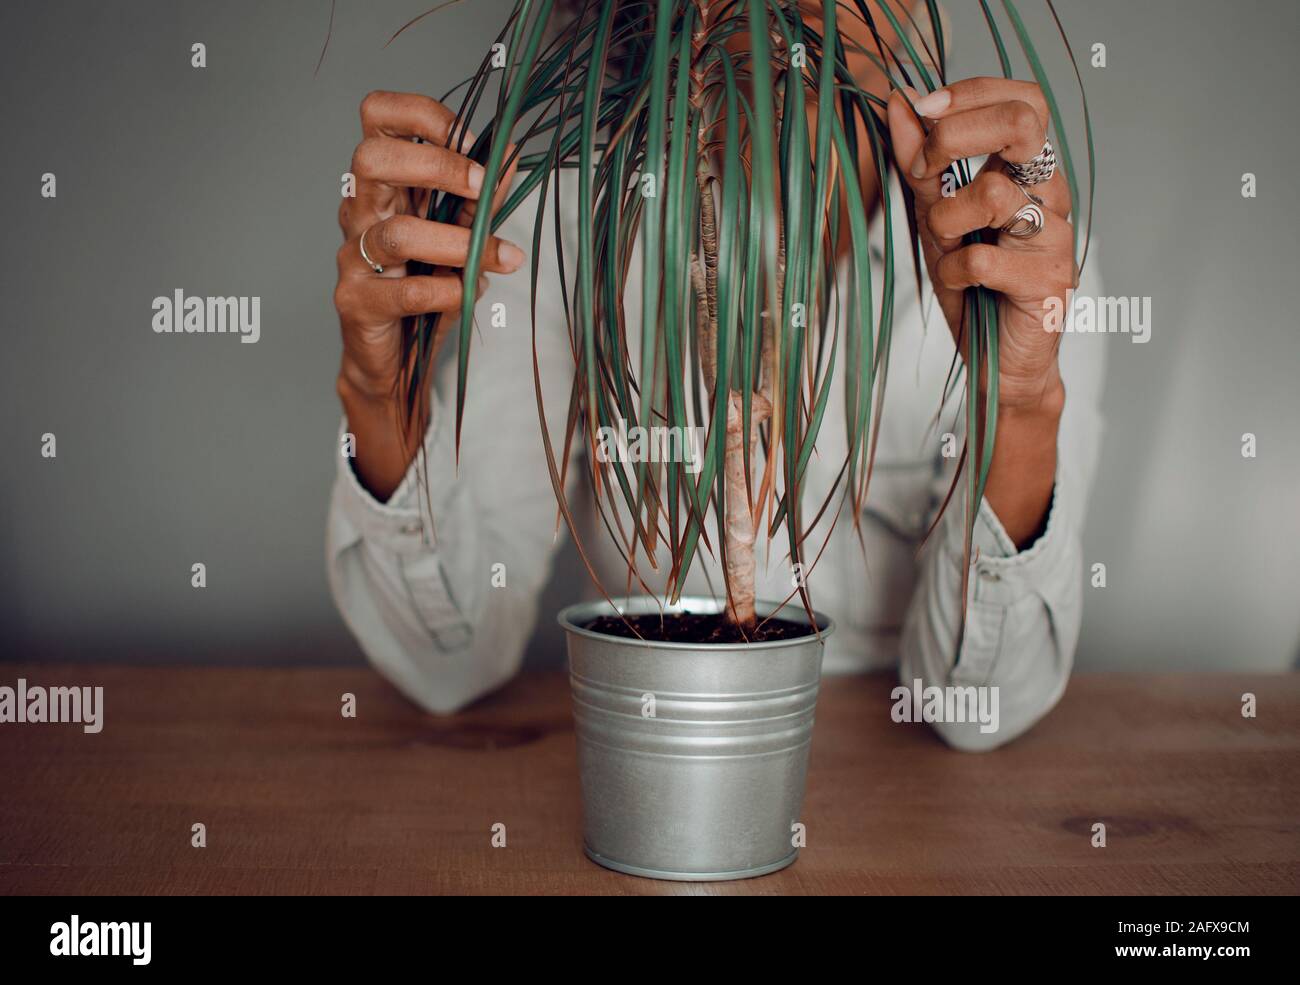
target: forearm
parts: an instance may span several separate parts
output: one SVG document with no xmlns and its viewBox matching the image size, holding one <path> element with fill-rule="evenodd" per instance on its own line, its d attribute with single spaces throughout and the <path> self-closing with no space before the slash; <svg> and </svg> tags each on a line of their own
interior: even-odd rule
<svg viewBox="0 0 1300 985">
<path fill-rule="evenodd" d="M 899 671 L 905 685 L 918 678 L 928 685 L 985 685 L 999 688 L 1001 716 L 997 731 L 988 733 L 969 723 L 941 723 L 935 727 L 952 746 L 973 750 L 994 748 L 1024 732 L 1056 703 L 1068 680 L 1081 619 L 1082 563 L 1078 529 L 1078 485 L 1060 479 L 1080 464 L 1067 443 L 1058 472 L 1056 445 L 1064 393 L 1058 381 L 1056 391 L 1033 405 L 1013 404 L 999 412 L 996 448 L 983 503 L 975 518 L 973 564 L 968 568 L 965 551 L 967 512 L 958 502 L 952 504 L 927 544 L 905 622 Z M 972 481 L 973 470 L 968 470 L 962 483 Z"/>
<path fill-rule="evenodd" d="M 451 429 L 439 405 L 424 413 L 433 422 L 425 432 L 402 428 L 402 404 L 348 379 L 346 366 L 337 387 L 357 449 L 355 459 L 340 458 L 330 513 L 328 547 L 330 585 L 338 609 L 372 663 L 413 701 L 434 713 L 452 712 L 497 686 L 516 671 L 535 618 L 536 599 L 545 580 L 553 544 L 545 471 L 529 460 L 528 477 L 511 484 L 499 483 L 498 463 L 528 458 L 513 442 L 526 439 L 531 408 L 523 402 L 488 418 L 483 405 L 499 407 L 512 385 L 504 379 L 479 382 L 470 410 L 466 453 L 458 473 Z M 496 337 L 479 351 L 480 357 L 499 367 L 504 360 L 497 349 L 514 341 Z M 418 483 L 406 478 L 416 453 L 424 456 Z M 516 496 L 528 496 L 529 504 L 517 503 Z"/>
<path fill-rule="evenodd" d="M 379 501 L 387 501 L 400 484 L 419 448 L 423 430 L 422 420 L 427 421 L 427 413 L 415 414 L 410 422 L 403 421 L 403 412 L 396 395 L 379 395 L 366 393 L 351 381 L 345 370 L 338 378 L 337 391 L 355 442 L 353 465 L 357 476 L 367 491 Z"/>
<path fill-rule="evenodd" d="M 1029 547 L 1042 532 L 1052 501 L 1057 462 L 1057 437 L 1065 400 L 1064 386 L 1054 368 L 1050 377 L 1043 385 L 1040 395 L 1001 406 L 998 411 L 994 447 L 984 498 L 1018 549 Z"/>
</svg>

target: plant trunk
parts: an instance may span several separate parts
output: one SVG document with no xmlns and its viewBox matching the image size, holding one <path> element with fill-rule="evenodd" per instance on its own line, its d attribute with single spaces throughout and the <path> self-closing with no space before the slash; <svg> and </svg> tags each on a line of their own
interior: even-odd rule
<svg viewBox="0 0 1300 985">
<path fill-rule="evenodd" d="M 728 620 L 748 633 L 756 624 L 756 560 L 754 550 L 759 519 L 746 466 L 746 444 L 750 465 L 755 461 L 761 425 L 771 416 L 771 402 L 760 392 L 751 395 L 751 426 L 748 436 L 744 435 L 743 394 L 717 378 L 717 290 L 718 234 L 715 204 L 702 153 L 698 175 L 701 209 L 701 257 L 693 258 L 692 277 L 697 295 L 697 316 L 700 321 L 700 363 L 711 398 L 720 399 L 718 388 L 724 386 L 728 405 L 724 456 L 725 514 L 722 521 L 728 603 L 725 612 Z"/>
<path fill-rule="evenodd" d="M 751 483 L 747 481 L 743 407 L 743 396 L 739 391 L 729 390 L 727 428 L 724 459 L 726 512 L 724 525 L 724 537 L 728 598 L 727 612 L 730 620 L 747 632 L 756 625 L 755 598 L 756 561 L 754 549 L 758 519 L 753 500 Z M 770 416 L 771 405 L 760 392 L 751 396 L 751 425 L 748 437 L 749 462 L 756 460 L 760 425 Z"/>
<path fill-rule="evenodd" d="M 747 633 L 756 626 L 756 561 L 754 549 L 759 518 L 746 465 L 756 458 L 761 425 L 771 417 L 772 404 L 760 391 L 751 394 L 751 427 L 748 435 L 744 434 L 743 393 L 730 388 L 729 380 L 717 378 L 718 308 L 718 236 L 717 215 L 704 130 L 701 124 L 697 162 L 697 185 L 700 196 L 700 254 L 692 257 L 691 274 L 696 296 L 699 329 L 700 365 L 711 400 L 727 399 L 726 433 L 724 455 L 725 516 L 721 517 L 727 595 L 726 618 Z M 705 38 L 705 27 L 711 23 L 709 0 L 699 0 L 700 26 L 693 41 L 693 60 L 698 64 Z M 703 79 L 697 70 L 691 73 L 691 99 L 700 110 L 704 92 Z"/>
</svg>

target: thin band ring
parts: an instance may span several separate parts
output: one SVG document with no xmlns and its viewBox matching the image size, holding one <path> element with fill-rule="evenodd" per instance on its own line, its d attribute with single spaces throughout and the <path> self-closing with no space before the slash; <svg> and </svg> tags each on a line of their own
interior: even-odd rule
<svg viewBox="0 0 1300 985">
<path fill-rule="evenodd" d="M 384 267 L 373 260 L 367 252 L 364 243 L 365 234 L 370 230 L 363 231 L 359 239 L 359 248 L 361 256 L 366 263 L 372 268 L 375 273 L 380 274 L 384 273 Z"/>
<path fill-rule="evenodd" d="M 1044 200 L 1039 196 L 1033 193 L 1026 187 L 1017 183 L 1016 186 L 1026 198 L 1029 203 L 1039 206 L 1044 206 Z"/>
</svg>

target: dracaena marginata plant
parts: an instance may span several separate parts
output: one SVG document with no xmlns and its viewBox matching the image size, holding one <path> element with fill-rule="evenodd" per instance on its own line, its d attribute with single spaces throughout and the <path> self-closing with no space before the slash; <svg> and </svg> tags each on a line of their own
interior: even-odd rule
<svg viewBox="0 0 1300 985">
<path fill-rule="evenodd" d="M 866 203 L 890 183 L 893 158 L 882 93 L 863 88 L 850 70 L 850 56 L 869 59 L 892 87 L 929 92 L 946 83 L 944 25 L 938 3 L 780 0 L 586 0 L 519 0 L 494 45 L 495 51 L 467 84 L 450 143 L 469 144 L 465 125 L 494 97 L 495 109 L 466 153 L 487 169 L 481 199 L 488 202 L 516 158 L 521 176 L 499 211 L 477 210 L 463 279 L 474 285 L 486 236 L 526 201 L 535 209 L 531 293 L 563 291 L 575 371 L 563 448 L 552 446 L 540 384 L 535 388 L 559 511 L 578 538 L 565 491 L 571 449 L 585 445 L 585 480 L 627 563 L 628 585 L 647 587 L 638 558 L 653 559 L 661 541 L 672 555 L 659 596 L 673 602 L 702 551 L 721 557 L 728 617 L 743 638 L 755 630 L 755 539 L 763 533 L 796 571 L 809 570 L 819 551 L 808 530 L 847 507 L 856 524 L 868 490 L 893 328 L 894 296 L 900 281 L 919 290 L 922 261 L 910 205 L 904 217 L 880 194 L 884 239 L 882 289 L 874 298 Z M 965 387 L 968 559 L 975 513 L 987 479 L 997 425 L 998 317 L 996 298 L 985 288 L 970 288 L 952 369 L 935 407 L 959 384 Z M 979 1 L 1003 74 L 1013 76 L 1006 37 L 1014 36 L 1048 103 L 1076 217 L 1081 199 L 1058 103 L 1015 2 L 1002 0 L 1000 12 Z M 697 462 L 628 462 L 597 454 L 603 428 L 707 428 Z M 831 495 L 815 505 L 801 502 L 806 473 L 840 367 L 848 447 L 820 452 L 843 464 Z M 405 329 L 407 414 L 422 415 L 439 315 L 409 320 Z M 459 447 L 474 329 L 474 293 L 467 290 L 459 327 L 456 433 Z M 563 284 L 539 283 L 538 253 L 576 232 L 577 256 L 560 257 Z M 463 200 L 443 193 L 430 200 L 427 218 L 451 222 Z M 576 203 L 562 211 L 557 178 L 563 168 L 576 170 Z M 971 165 L 960 161 L 949 170 L 956 187 L 972 180 Z M 836 285 L 838 245 L 847 246 L 847 284 Z M 641 336 L 627 332 L 626 309 L 640 305 Z M 640 291 L 628 286 L 639 241 Z M 812 609 L 804 579 L 796 579 L 804 607 Z M 841 29 L 850 18 L 856 26 L 852 42 Z"/>
</svg>

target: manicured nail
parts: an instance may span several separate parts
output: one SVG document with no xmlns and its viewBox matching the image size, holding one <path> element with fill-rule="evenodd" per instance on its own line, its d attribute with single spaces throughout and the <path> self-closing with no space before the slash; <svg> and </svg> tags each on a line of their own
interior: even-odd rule
<svg viewBox="0 0 1300 985">
<path fill-rule="evenodd" d="M 951 103 L 951 93 L 944 89 L 939 89 L 914 102 L 914 108 L 919 115 L 933 118 L 944 111 Z"/>
<path fill-rule="evenodd" d="M 466 128 L 453 131 L 453 136 L 452 143 L 454 148 L 460 153 L 467 153 L 472 146 L 476 142 L 477 138 L 473 131 Z"/>
<path fill-rule="evenodd" d="M 926 170 L 926 166 L 924 146 L 918 152 L 911 165 L 910 170 L 911 175 L 915 178 L 921 178 L 924 174 Z"/>
<path fill-rule="evenodd" d="M 498 250 L 498 258 L 501 266 L 505 268 L 506 272 L 513 272 L 521 266 L 525 259 L 525 254 L 518 246 L 508 241 L 502 240 Z"/>
<path fill-rule="evenodd" d="M 471 192 L 477 197 L 482 188 L 485 175 L 485 169 L 476 163 L 470 166 L 467 178 L 467 184 Z"/>
</svg>

